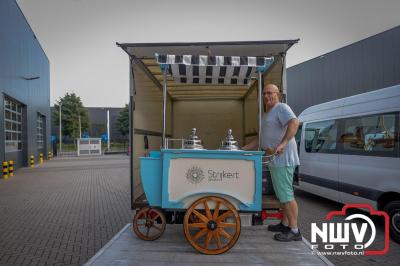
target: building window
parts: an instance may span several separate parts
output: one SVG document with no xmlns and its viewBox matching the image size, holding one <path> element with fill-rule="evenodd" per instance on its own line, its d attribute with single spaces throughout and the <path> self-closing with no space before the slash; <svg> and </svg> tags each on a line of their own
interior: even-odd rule
<svg viewBox="0 0 400 266">
<path fill-rule="evenodd" d="M 344 131 L 340 138 L 343 148 L 343 153 L 354 153 L 366 155 L 379 155 L 375 153 L 384 154 L 388 155 L 395 153 L 395 145 L 397 141 L 397 130 L 395 129 L 396 125 L 396 114 L 378 114 L 376 115 L 350 118 L 344 119 Z"/>
<path fill-rule="evenodd" d="M 338 129 L 337 123 L 333 120 L 328 120 L 330 121 L 325 121 L 306 124 L 305 133 L 305 148 L 306 152 L 318 153 L 317 152 L 327 153 L 336 152 L 337 129 Z"/>
<path fill-rule="evenodd" d="M 22 150 L 22 105 L 12 100 L 5 98 L 4 101 L 4 117 L 5 139 L 5 152 L 13 152 Z"/>
<path fill-rule="evenodd" d="M 37 145 L 37 149 L 43 149 L 44 147 L 44 116 L 38 113 L 37 116 L 37 124 L 36 129 L 37 127 L 36 134 L 37 138 L 36 139 Z"/>
</svg>

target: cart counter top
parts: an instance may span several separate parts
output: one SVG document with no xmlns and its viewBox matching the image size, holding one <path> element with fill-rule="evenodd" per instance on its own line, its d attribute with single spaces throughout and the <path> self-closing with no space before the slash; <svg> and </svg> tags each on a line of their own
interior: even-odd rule
<svg viewBox="0 0 400 266">
<path fill-rule="evenodd" d="M 180 154 L 184 153 L 205 154 L 227 154 L 231 155 L 231 154 L 247 156 L 254 155 L 258 155 L 260 156 L 264 154 L 264 151 L 255 151 L 235 150 L 218 150 L 198 149 L 161 149 L 161 153 L 169 153 Z M 151 154 L 155 154 L 159 152 L 151 152 Z"/>
</svg>

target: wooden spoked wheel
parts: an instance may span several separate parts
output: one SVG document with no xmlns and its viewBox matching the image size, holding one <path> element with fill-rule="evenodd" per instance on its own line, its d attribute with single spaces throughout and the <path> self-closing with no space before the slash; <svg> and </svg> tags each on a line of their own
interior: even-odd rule
<svg viewBox="0 0 400 266">
<path fill-rule="evenodd" d="M 144 207 L 137 212 L 134 217 L 133 222 L 133 229 L 136 235 L 140 238 L 147 241 L 152 241 L 158 239 L 162 235 L 165 230 L 166 225 L 166 221 L 165 216 L 163 212 L 155 208 Z"/>
<path fill-rule="evenodd" d="M 223 198 L 215 196 L 206 196 L 195 201 L 185 213 L 183 225 L 184 225 L 184 233 L 186 238 L 190 245 L 198 251 L 204 254 L 217 255 L 225 252 L 234 246 L 238 239 L 240 234 L 241 226 L 240 217 L 235 207 L 228 201 Z"/>
</svg>

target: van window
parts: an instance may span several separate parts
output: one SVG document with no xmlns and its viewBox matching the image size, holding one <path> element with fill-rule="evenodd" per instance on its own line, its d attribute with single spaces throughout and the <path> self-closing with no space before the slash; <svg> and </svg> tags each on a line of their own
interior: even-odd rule
<svg viewBox="0 0 400 266">
<path fill-rule="evenodd" d="M 335 120 L 330 120 L 326 121 L 310 123 L 306 124 L 305 133 L 305 148 L 306 152 L 322 152 L 328 153 L 336 151 L 337 130 L 338 128 L 337 124 Z"/>
<path fill-rule="evenodd" d="M 375 156 L 376 152 L 390 154 L 395 152 L 395 143 L 397 140 L 397 134 L 395 129 L 396 123 L 396 114 L 377 114 L 375 115 L 343 119 L 343 132 L 340 137 L 340 141 L 343 146 L 343 153 L 349 153 L 360 152 L 366 155 L 370 154 Z"/>
<path fill-rule="evenodd" d="M 299 149 L 300 147 L 301 136 L 302 128 L 302 123 L 300 123 L 297 131 L 294 137 L 297 145 L 298 152 L 301 150 Z"/>
</svg>

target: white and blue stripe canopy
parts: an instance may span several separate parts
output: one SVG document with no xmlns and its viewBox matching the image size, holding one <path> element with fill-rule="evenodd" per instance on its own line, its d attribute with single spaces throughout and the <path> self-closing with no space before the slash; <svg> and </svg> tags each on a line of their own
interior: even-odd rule
<svg viewBox="0 0 400 266">
<path fill-rule="evenodd" d="M 275 58 L 271 57 L 232 56 L 218 56 L 196 55 L 164 55 L 156 54 L 156 60 L 162 70 L 167 69 L 169 74 L 173 77 L 176 83 L 201 84 L 239 85 L 247 85 L 256 72 L 265 72 L 272 64 Z"/>
</svg>

